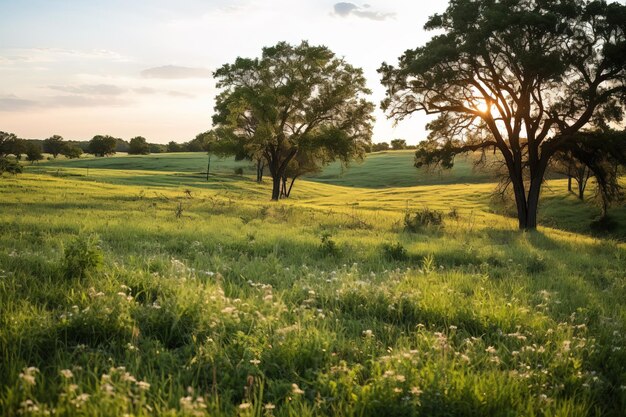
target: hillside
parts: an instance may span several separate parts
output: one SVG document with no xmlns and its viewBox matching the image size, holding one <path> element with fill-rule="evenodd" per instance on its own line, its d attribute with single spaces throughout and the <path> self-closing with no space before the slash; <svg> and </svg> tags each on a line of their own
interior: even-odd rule
<svg viewBox="0 0 626 417">
<path fill-rule="evenodd" d="M 70 415 L 230 415 L 495 416 L 532 415 L 557 416 L 622 415 L 626 402 L 626 308 L 622 302 L 626 294 L 626 248 L 614 242 L 544 227 L 535 233 L 517 233 L 512 219 L 493 213 L 492 183 L 435 185 L 380 189 L 299 181 L 292 199 L 270 204 L 268 185 L 232 175 L 219 175 L 206 182 L 194 167 L 177 171 L 133 169 L 78 168 L 87 163 L 119 168 L 130 161 L 163 166 L 190 164 L 177 155 L 170 159 L 124 157 L 39 164 L 20 176 L 1 180 L 0 301 L 0 343 L 1 367 L 0 415 L 15 415 L 19 409 Z M 565 210 L 577 203 L 562 192 L 564 181 L 551 181 L 541 210 Z M 413 217 L 426 208 L 441 211 L 443 225 L 423 225 Z M 382 183 L 389 180 L 381 170 L 368 175 Z M 369 167 L 383 164 L 384 159 L 371 158 Z M 94 261 L 91 269 L 75 258 Z"/>
</svg>

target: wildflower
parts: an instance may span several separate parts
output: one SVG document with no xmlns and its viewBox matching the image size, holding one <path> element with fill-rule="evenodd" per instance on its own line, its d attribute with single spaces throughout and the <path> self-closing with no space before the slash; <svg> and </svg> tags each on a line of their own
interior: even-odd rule
<svg viewBox="0 0 626 417">
<path fill-rule="evenodd" d="M 264 405 L 264 409 L 267 410 L 271 410 L 275 409 L 275 405 L 271 403 L 268 403 Z"/>
<path fill-rule="evenodd" d="M 362 332 L 363 336 L 367 338 L 371 338 L 373 337 L 373 333 L 372 330 L 368 329 Z"/>
<path fill-rule="evenodd" d="M 27 367 L 29 368 L 24 368 L 22 373 L 19 374 L 19 378 L 27 385 L 33 386 L 36 384 L 35 375 L 35 374 L 39 372 L 39 369 L 35 367 Z"/>
<path fill-rule="evenodd" d="M 449 328 L 452 332 L 453 331 L 458 329 L 458 327 L 454 325 L 450 325 Z"/>
<path fill-rule="evenodd" d="M 144 381 L 139 381 L 137 385 L 141 391 L 146 391 L 150 388 L 150 384 Z"/>
<path fill-rule="evenodd" d="M 68 369 L 65 369 L 60 371 L 61 376 L 62 376 L 66 379 L 70 379 L 73 377 L 73 373 L 72 371 Z"/>
<path fill-rule="evenodd" d="M 261 361 L 257 359 L 251 359 L 253 360 L 248 361 L 252 364 L 256 366 L 258 366 L 259 365 Z"/>
<path fill-rule="evenodd" d="M 297 384 L 293 383 L 292 386 L 292 393 L 295 394 L 304 394 L 304 391 L 302 389 L 301 390 Z"/>
<path fill-rule="evenodd" d="M 111 384 L 107 383 L 101 385 L 101 391 L 110 396 L 113 396 L 115 392 L 114 388 Z"/>
<path fill-rule="evenodd" d="M 412 387 L 410 391 L 413 395 L 417 396 L 421 395 L 423 391 L 418 387 L 414 386 L 415 387 Z"/>
<path fill-rule="evenodd" d="M 405 376 L 403 375 L 397 374 L 399 375 L 396 375 L 395 379 L 397 380 L 395 381 L 401 382 L 405 382 L 406 380 Z"/>
<path fill-rule="evenodd" d="M 251 403 L 242 403 L 239 405 L 239 409 L 247 409 L 251 407 Z"/>
<path fill-rule="evenodd" d="M 487 352 L 491 354 L 495 354 L 496 353 L 496 349 L 492 346 L 488 346 L 485 350 Z"/>
</svg>

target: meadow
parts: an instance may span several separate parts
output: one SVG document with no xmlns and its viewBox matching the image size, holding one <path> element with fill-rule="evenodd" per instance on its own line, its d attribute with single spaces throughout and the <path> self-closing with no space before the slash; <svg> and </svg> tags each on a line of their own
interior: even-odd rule
<svg viewBox="0 0 626 417">
<path fill-rule="evenodd" d="M 598 209 L 567 194 L 564 180 L 549 180 L 540 206 L 543 227 L 532 233 L 518 232 L 506 206 L 493 199 L 494 179 L 463 161 L 450 173 L 422 173 L 411 167 L 407 152 L 376 154 L 343 173 L 337 165 L 296 184 L 291 199 L 269 203 L 269 181 L 259 185 L 252 180 L 253 167 L 246 162 L 212 161 L 215 175 L 204 179 L 206 155 L 180 154 L 51 161 L 27 167 L 24 174 L 0 179 L 0 415 L 135 416 L 622 416 L 626 407 L 626 250 L 622 207 L 610 212 L 621 225 L 609 235 L 591 231 L 589 225 Z M 243 177 L 232 173 L 239 166 L 245 168 Z"/>
</svg>

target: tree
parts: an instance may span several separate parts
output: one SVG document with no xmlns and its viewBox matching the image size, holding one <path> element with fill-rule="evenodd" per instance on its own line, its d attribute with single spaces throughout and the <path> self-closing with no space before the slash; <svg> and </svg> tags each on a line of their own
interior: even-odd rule
<svg viewBox="0 0 626 417">
<path fill-rule="evenodd" d="M 379 142 L 381 143 L 376 143 L 372 145 L 372 152 L 375 152 L 386 151 L 390 149 L 390 147 L 389 143 L 385 142 Z"/>
<path fill-rule="evenodd" d="M 18 138 L 13 134 L 9 139 L 8 147 L 9 153 L 14 155 L 18 161 L 21 160 L 22 155 L 26 153 L 27 149 L 27 143 L 24 139 Z"/>
<path fill-rule="evenodd" d="M 371 140 L 373 105 L 362 97 L 369 94 L 362 71 L 338 58 L 325 46 L 310 46 L 306 41 L 294 47 L 282 41 L 275 46 L 264 48 L 261 58 L 237 58 L 233 64 L 225 64 L 214 73 L 218 87 L 223 91 L 217 96 L 213 121 L 215 126 L 242 140 L 247 156 L 261 156 L 265 161 L 273 179 L 272 200 L 279 200 L 281 191 L 281 183 L 290 162 L 300 153 L 323 148 L 329 160 L 340 159 L 344 164 L 353 158 L 362 156 L 365 147 Z"/>
<path fill-rule="evenodd" d="M 401 120 L 417 111 L 438 117 L 428 125 L 430 133 L 427 141 L 420 144 L 416 152 L 416 166 L 438 164 L 446 168 L 452 167 L 456 154 L 493 148 L 501 154 L 515 197 L 519 227 L 523 229 L 536 229 L 538 203 L 545 172 L 552 157 L 569 143 L 581 129 L 597 127 L 613 121 L 621 121 L 626 90 L 626 6 L 602 1 L 576 0 L 547 1 L 541 0 L 454 0 L 444 14 L 431 16 L 425 27 L 443 32 L 424 46 L 405 52 L 396 67 L 384 63 L 379 70 L 388 95 L 381 105 L 393 119 Z"/>
<path fill-rule="evenodd" d="M 181 145 L 178 143 L 174 141 L 170 141 L 166 146 L 166 151 L 172 153 L 177 152 L 181 152 L 182 150 Z"/>
<path fill-rule="evenodd" d="M 17 138 L 15 134 L 0 131 L 0 158 L 8 155 L 12 153 L 12 144 Z"/>
<path fill-rule="evenodd" d="M 42 160 L 43 158 L 42 148 L 40 144 L 32 141 L 27 141 L 25 148 L 26 149 L 25 153 L 26 153 L 27 160 L 33 163 L 37 161 Z"/>
<path fill-rule="evenodd" d="M 54 135 L 48 138 L 43 141 L 43 150 L 47 153 L 52 154 L 55 160 L 59 154 L 61 154 L 65 144 L 62 137 L 58 135 Z"/>
<path fill-rule="evenodd" d="M 13 159 L 9 159 L 5 157 L 0 157 L 0 176 L 6 172 L 13 175 L 17 175 L 18 173 L 22 173 L 23 168 L 21 164 L 17 161 Z"/>
<path fill-rule="evenodd" d="M 580 132 L 565 144 L 560 152 L 569 155 L 576 165 L 580 167 L 585 167 L 594 178 L 597 186 L 597 194 L 600 200 L 603 218 L 607 216 L 609 206 L 616 201 L 622 199 L 622 188 L 619 183 L 619 168 L 626 165 L 626 130 L 622 132 L 610 130 L 601 130 Z"/>
<path fill-rule="evenodd" d="M 406 149 L 407 145 L 406 140 L 402 139 L 394 139 L 392 140 L 391 141 L 391 148 L 394 150 L 401 150 Z"/>
<path fill-rule="evenodd" d="M 76 145 L 65 143 L 61 151 L 62 155 L 69 159 L 73 159 L 80 158 L 80 157 L 83 153 L 83 152 L 82 148 Z"/>
<path fill-rule="evenodd" d="M 551 163 L 551 170 L 557 173 L 567 176 L 568 180 L 568 191 L 573 193 L 572 186 L 572 179 L 576 181 L 577 185 L 577 195 L 580 200 L 584 200 L 585 191 L 589 180 L 593 174 L 591 170 L 586 165 L 575 158 L 570 151 L 557 151 L 553 157 Z"/>
<path fill-rule="evenodd" d="M 135 155 L 146 155 L 150 153 L 150 146 L 147 142 L 145 138 L 140 136 L 138 136 L 131 139 L 129 145 L 128 153 Z"/>
<path fill-rule="evenodd" d="M 96 135 L 90 140 L 88 147 L 88 152 L 98 157 L 102 157 L 110 155 L 115 154 L 115 150 L 118 140 L 115 138 L 108 135 L 103 136 L 101 135 Z"/>
</svg>

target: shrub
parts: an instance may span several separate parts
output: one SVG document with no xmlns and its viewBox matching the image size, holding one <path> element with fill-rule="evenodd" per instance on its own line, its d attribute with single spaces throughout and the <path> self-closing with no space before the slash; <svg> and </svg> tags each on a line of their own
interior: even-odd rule
<svg viewBox="0 0 626 417">
<path fill-rule="evenodd" d="M 426 228 L 443 226 L 444 219 L 444 215 L 441 211 L 425 208 L 414 213 L 408 211 L 405 213 L 404 224 L 405 230 L 413 233 L 421 231 Z"/>
<path fill-rule="evenodd" d="M 0 175 L 4 173 L 5 172 L 15 175 L 19 173 L 22 173 L 22 167 L 20 163 L 15 160 L 6 158 L 0 158 Z"/>
<path fill-rule="evenodd" d="M 547 266 L 544 258 L 540 255 L 533 255 L 529 260 L 526 269 L 529 274 L 535 274 L 543 272 L 547 269 Z"/>
<path fill-rule="evenodd" d="M 338 256 L 340 252 L 339 248 L 334 240 L 332 240 L 332 235 L 328 232 L 324 232 L 320 238 L 321 243 L 320 246 L 320 250 L 324 255 L 331 256 Z"/>
<path fill-rule="evenodd" d="M 66 247 L 64 252 L 63 273 L 66 278 L 76 278 L 81 279 L 96 271 L 101 268 L 104 258 L 99 237 L 95 235 L 79 236 Z"/>
<path fill-rule="evenodd" d="M 407 260 L 407 251 L 400 242 L 396 242 L 398 243 L 392 244 L 388 243 L 383 245 L 383 252 L 386 258 L 397 261 Z"/>
<path fill-rule="evenodd" d="M 243 172 L 243 168 L 239 167 L 237 168 L 235 168 L 234 171 L 235 175 L 242 176 L 244 171 Z"/>
<path fill-rule="evenodd" d="M 590 228 L 593 232 L 598 233 L 604 233 L 613 232 L 619 227 L 619 223 L 613 218 L 608 216 L 600 216 L 592 221 L 590 224 Z"/>
</svg>

